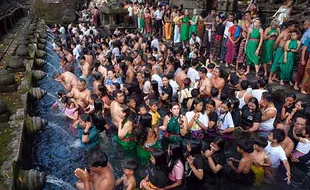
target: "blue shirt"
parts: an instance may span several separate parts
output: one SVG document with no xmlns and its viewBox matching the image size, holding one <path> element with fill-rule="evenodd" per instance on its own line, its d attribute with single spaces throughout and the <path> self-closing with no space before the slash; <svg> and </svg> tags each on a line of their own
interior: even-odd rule
<svg viewBox="0 0 310 190">
<path fill-rule="evenodd" d="M 84 143 L 82 142 L 82 138 L 85 128 L 82 128 L 79 123 L 77 126 L 79 137 L 81 140 L 82 147 L 85 149 L 89 149 L 88 150 L 95 147 L 99 145 L 99 134 L 97 128 L 93 125 L 89 130 L 89 141 L 88 143 Z"/>
<path fill-rule="evenodd" d="M 110 79 L 107 79 L 105 82 L 106 85 L 108 86 L 112 86 L 114 82 L 114 81 Z M 122 79 L 121 78 L 117 78 L 116 81 L 118 83 L 121 85 L 122 83 Z"/>
<path fill-rule="evenodd" d="M 303 44 L 304 44 L 306 40 L 310 38 L 310 28 L 308 28 L 303 35 L 300 41 L 302 45 Z"/>
<path fill-rule="evenodd" d="M 307 52 L 310 52 L 310 35 L 309 38 L 306 39 L 303 45 L 304 46 L 308 47 L 307 48 Z"/>
</svg>

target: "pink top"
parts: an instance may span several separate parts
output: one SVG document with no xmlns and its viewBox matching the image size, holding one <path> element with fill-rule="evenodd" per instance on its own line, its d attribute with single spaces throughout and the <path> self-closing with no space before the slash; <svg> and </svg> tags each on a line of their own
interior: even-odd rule
<svg viewBox="0 0 310 190">
<path fill-rule="evenodd" d="M 169 179 L 174 182 L 177 180 L 182 180 L 184 171 L 184 167 L 183 163 L 179 160 L 175 165 L 172 170 L 169 174 Z"/>
<path fill-rule="evenodd" d="M 68 117 L 69 116 L 73 117 L 76 110 L 75 108 L 71 109 L 67 108 L 65 109 L 65 113 Z"/>
</svg>

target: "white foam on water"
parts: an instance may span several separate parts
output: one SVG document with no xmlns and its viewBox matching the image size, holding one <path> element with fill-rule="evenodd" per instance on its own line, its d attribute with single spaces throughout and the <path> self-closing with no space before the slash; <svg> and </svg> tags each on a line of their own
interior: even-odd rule
<svg viewBox="0 0 310 190">
<path fill-rule="evenodd" d="M 70 183 L 63 181 L 63 180 L 56 177 L 55 176 L 47 175 L 46 178 L 46 183 L 54 184 L 55 185 L 59 187 L 64 190 L 75 190 L 77 189 L 70 184 Z"/>
</svg>

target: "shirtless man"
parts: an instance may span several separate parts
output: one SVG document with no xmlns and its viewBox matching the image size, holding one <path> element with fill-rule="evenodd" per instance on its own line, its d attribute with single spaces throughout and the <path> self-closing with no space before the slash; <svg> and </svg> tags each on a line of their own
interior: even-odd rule
<svg viewBox="0 0 310 190">
<path fill-rule="evenodd" d="M 90 72 L 91 64 L 86 61 L 85 57 L 81 57 L 80 60 L 81 67 L 80 68 L 82 72 L 82 76 L 86 78 L 89 76 Z"/>
<path fill-rule="evenodd" d="M 219 99 L 222 95 L 222 91 L 225 84 L 225 80 L 222 78 L 221 78 L 222 76 L 221 75 L 220 68 L 218 67 L 216 67 L 213 69 L 211 83 L 212 81 L 212 86 L 218 89 L 219 91 L 219 97 L 218 97 Z"/>
<path fill-rule="evenodd" d="M 126 83 L 130 83 L 129 84 L 133 82 L 134 76 L 135 75 L 133 65 L 132 67 L 133 59 L 132 57 L 128 57 L 126 60 L 126 65 L 128 69 L 127 68 L 126 77 Z"/>
<path fill-rule="evenodd" d="M 87 90 L 86 81 L 83 79 L 79 79 L 78 84 L 77 82 L 77 87 L 72 89 L 72 91 L 66 95 L 70 98 L 73 98 L 79 106 L 79 107 L 83 109 L 87 107 L 89 105 L 91 92 L 88 88 Z"/>
<path fill-rule="evenodd" d="M 71 92 L 72 89 L 77 87 L 78 82 L 78 78 L 72 73 L 70 72 L 66 72 L 62 73 L 54 72 L 53 77 L 53 79 L 61 83 L 68 92 Z"/>
<path fill-rule="evenodd" d="M 79 168 L 78 167 L 75 171 L 75 175 L 80 181 L 76 183 L 76 185 L 77 189 L 82 190 L 92 190 L 90 189 L 99 190 L 114 190 L 115 185 L 115 181 L 113 169 L 112 165 L 109 163 L 107 155 L 104 152 L 100 151 L 96 151 L 96 152 L 92 154 L 89 158 L 88 163 L 90 167 L 87 169 L 83 170 Z"/>
<path fill-rule="evenodd" d="M 91 55 L 91 51 L 89 50 L 88 49 L 87 54 L 84 55 L 86 62 L 88 62 L 91 66 L 93 63 L 93 56 Z"/>
<path fill-rule="evenodd" d="M 282 148 L 283 148 L 287 157 L 289 157 L 294 148 L 294 142 L 287 136 L 289 135 L 287 135 L 290 128 L 290 126 L 284 123 L 281 123 L 277 124 L 276 128 L 279 129 L 283 130 L 284 131 L 286 136 L 285 137 L 285 138 L 280 144 Z"/>
<path fill-rule="evenodd" d="M 72 63 L 73 61 L 73 55 L 69 52 L 68 48 L 64 48 L 63 52 L 65 56 L 69 63 Z"/>
<path fill-rule="evenodd" d="M 183 82 L 186 77 L 187 79 L 187 76 L 188 66 L 184 65 L 182 66 L 182 70 L 178 72 L 175 76 L 175 79 L 179 87 L 179 90 L 182 90 L 184 88 L 184 84 Z"/>
<path fill-rule="evenodd" d="M 227 163 L 227 165 L 231 167 L 237 174 L 241 174 L 240 178 L 242 178 L 238 180 L 249 180 L 243 182 L 247 184 L 249 183 L 250 184 L 254 182 L 255 176 L 253 175 L 252 177 L 251 172 L 251 167 L 253 163 L 253 158 L 252 160 L 251 154 L 253 151 L 253 146 L 249 141 L 242 139 L 244 140 L 241 140 L 237 141 L 237 151 L 242 154 L 242 156 L 241 160 L 237 160 L 234 158 L 229 158 L 229 160 Z M 234 164 L 233 166 L 233 161 L 239 163 L 238 168 L 235 168 Z"/>
<path fill-rule="evenodd" d="M 115 90 L 113 93 L 114 101 L 111 103 L 110 108 L 111 112 L 112 122 L 115 126 L 118 126 L 118 123 L 116 123 L 120 120 L 119 115 L 120 112 L 122 108 L 121 107 L 121 106 L 124 102 L 124 96 L 123 92 L 119 90 Z"/>
<path fill-rule="evenodd" d="M 207 73 L 207 69 L 203 67 L 199 71 L 200 79 L 199 90 L 200 94 L 200 98 L 208 98 L 210 95 L 211 90 L 212 86 L 211 81 L 206 75 Z"/>
<path fill-rule="evenodd" d="M 269 83 L 273 83 L 273 81 L 279 81 L 276 77 L 276 76 L 275 72 L 278 71 L 281 63 L 280 62 L 282 56 L 284 52 L 284 47 L 287 41 L 290 40 L 291 36 L 291 30 L 292 32 L 295 28 L 295 24 L 291 22 L 290 24 L 289 22 L 287 23 L 288 27 L 285 30 L 281 32 L 281 33 L 278 37 L 274 45 L 274 49 L 276 49 L 273 62 L 270 70 L 269 79 Z"/>
</svg>

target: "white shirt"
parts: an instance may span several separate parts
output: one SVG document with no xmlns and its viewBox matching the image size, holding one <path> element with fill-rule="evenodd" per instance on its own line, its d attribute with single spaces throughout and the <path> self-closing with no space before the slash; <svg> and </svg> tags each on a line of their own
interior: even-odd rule
<svg viewBox="0 0 310 190">
<path fill-rule="evenodd" d="M 191 79 L 191 86 L 194 86 L 195 82 L 200 80 L 199 73 L 195 68 L 194 70 L 191 66 L 188 70 L 187 75 L 187 77 Z"/>
<path fill-rule="evenodd" d="M 163 15 L 161 11 L 160 10 L 156 10 L 154 13 L 156 21 L 157 20 L 161 20 Z"/>
<path fill-rule="evenodd" d="M 198 131 L 202 129 L 198 126 L 198 123 L 197 125 L 198 120 L 206 126 L 208 126 L 208 121 L 209 123 L 208 119 L 209 121 L 208 117 L 201 113 L 200 114 L 200 115 L 196 123 L 195 121 L 194 124 L 192 126 L 188 126 L 192 128 L 189 130 L 194 131 Z M 190 120 L 191 121 L 195 114 L 194 111 L 190 111 L 185 114 L 185 115 L 189 123 Z"/>
<path fill-rule="evenodd" d="M 270 140 L 269 142 L 268 140 L 268 144 L 265 148 L 265 150 L 269 157 L 271 161 L 271 167 L 274 168 L 278 168 L 278 167 L 280 163 L 280 161 L 284 161 L 288 159 L 287 158 L 284 150 L 280 145 L 276 147 L 273 147 L 272 148 Z"/>
<path fill-rule="evenodd" d="M 112 54 L 115 56 L 113 57 L 117 57 L 120 56 L 120 52 L 119 48 L 115 47 L 114 49 L 113 47 Z"/>
<path fill-rule="evenodd" d="M 151 43 L 151 48 L 152 48 L 156 47 L 158 51 L 159 50 L 160 50 L 158 42 L 158 38 L 157 40 L 156 38 L 152 40 Z"/>
<path fill-rule="evenodd" d="M 130 18 L 133 14 L 133 10 L 132 7 L 128 7 L 128 15 Z"/>
<path fill-rule="evenodd" d="M 263 93 L 268 91 L 264 89 L 254 89 L 256 90 L 252 90 L 252 92 L 251 92 L 253 97 L 255 97 L 258 101 L 258 103 L 261 99 Z"/>
<path fill-rule="evenodd" d="M 225 130 L 225 129 L 234 127 L 234 124 L 231 113 L 229 112 L 228 112 L 224 114 L 220 114 L 220 109 L 218 109 L 218 120 L 217 125 L 222 127 L 220 127 L 221 130 Z"/>
<path fill-rule="evenodd" d="M 80 53 L 77 47 L 77 45 L 73 50 L 73 55 L 75 56 L 76 60 L 78 60 L 80 55 Z"/>
<path fill-rule="evenodd" d="M 59 32 L 64 35 L 65 35 L 65 29 L 62 25 L 62 27 L 60 27 Z"/>
<path fill-rule="evenodd" d="M 307 143 L 303 143 L 299 142 L 297 145 L 296 150 L 304 154 L 307 154 L 310 150 L 310 141 L 308 139 L 304 138 L 304 139 L 306 142 Z"/>
<path fill-rule="evenodd" d="M 260 124 L 260 128 L 258 129 L 265 131 L 271 131 L 274 127 L 273 125 L 276 119 L 277 114 L 274 116 L 274 117 L 269 119 L 265 121 L 262 121 Z M 266 108 L 268 109 L 264 110 L 264 113 L 268 111 L 268 110 L 272 110 L 273 109 L 277 112 L 277 109 L 276 108 Z"/>
<path fill-rule="evenodd" d="M 162 78 L 157 74 L 153 74 L 151 78 L 151 80 L 154 80 L 158 82 L 159 91 L 160 95 L 162 91 L 161 89 L 163 85 L 162 84 Z"/>
<path fill-rule="evenodd" d="M 170 80 L 169 83 L 172 88 L 173 92 L 173 96 L 176 96 L 177 95 L 177 91 L 179 88 L 179 87 L 176 81 L 172 80 Z"/>
<path fill-rule="evenodd" d="M 196 43 L 200 43 L 201 41 L 201 40 L 197 35 L 195 40 L 194 42 L 193 38 L 190 38 L 189 44 L 192 45 Z"/>
<path fill-rule="evenodd" d="M 212 73 L 210 73 L 208 72 L 206 76 L 208 77 L 206 78 L 212 79 L 212 75 L 213 77 Z"/>
<path fill-rule="evenodd" d="M 224 35 L 227 37 L 228 35 L 228 31 L 231 26 L 233 26 L 233 22 L 227 21 L 225 27 Z"/>
</svg>

